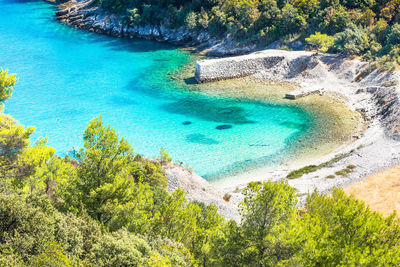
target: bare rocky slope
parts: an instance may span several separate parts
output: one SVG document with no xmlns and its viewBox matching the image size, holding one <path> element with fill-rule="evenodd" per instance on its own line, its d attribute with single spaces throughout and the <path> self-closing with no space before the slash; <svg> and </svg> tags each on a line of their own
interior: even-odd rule
<svg viewBox="0 0 400 267">
<path fill-rule="evenodd" d="M 168 192 L 172 193 L 174 191 L 179 188 L 187 193 L 187 198 L 191 200 L 196 200 L 207 204 L 211 204 L 217 207 L 219 212 L 227 218 L 233 219 L 237 221 L 241 219 L 237 208 L 238 200 L 236 199 L 224 200 L 224 195 L 222 191 L 218 190 L 211 184 L 201 177 L 194 173 L 178 165 L 174 164 L 170 164 L 165 166 L 166 176 L 168 180 Z"/>
</svg>

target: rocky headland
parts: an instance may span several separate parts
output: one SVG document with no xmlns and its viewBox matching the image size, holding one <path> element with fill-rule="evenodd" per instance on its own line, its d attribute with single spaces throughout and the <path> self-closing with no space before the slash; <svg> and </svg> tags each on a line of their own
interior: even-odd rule
<svg viewBox="0 0 400 267">
<path fill-rule="evenodd" d="M 193 200 L 200 201 L 207 204 L 211 204 L 217 207 L 219 212 L 227 218 L 231 218 L 237 221 L 241 219 L 237 207 L 240 198 L 227 199 L 221 191 L 217 189 L 211 184 L 195 173 L 174 163 L 170 163 L 164 166 L 166 176 L 168 180 L 168 191 L 172 192 L 179 188 L 185 191 L 189 200 Z"/>
</svg>

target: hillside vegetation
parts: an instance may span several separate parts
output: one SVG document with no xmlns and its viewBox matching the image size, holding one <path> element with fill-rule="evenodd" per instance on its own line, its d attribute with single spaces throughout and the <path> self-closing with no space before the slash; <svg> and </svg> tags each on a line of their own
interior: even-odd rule
<svg viewBox="0 0 400 267">
<path fill-rule="evenodd" d="M 400 225 L 395 213 L 387 217 L 372 211 L 363 203 L 337 189 L 329 196 L 315 192 L 308 196 L 305 207 L 298 209 L 296 191 L 284 181 L 278 182 L 251 183 L 243 191 L 244 199 L 239 207 L 242 218 L 241 222 L 229 221 L 219 215 L 216 208 L 199 202 L 187 200 L 182 190 L 177 190 L 171 195 L 166 191 L 167 183 L 162 163 L 170 160 L 164 150 L 158 160 L 150 160 L 134 153 L 130 145 L 99 117 L 89 122 L 83 136 L 83 147 L 77 153 L 77 159 L 56 156 L 53 148 L 47 145 L 46 139 L 40 138 L 32 145 L 29 139 L 35 127 L 25 127 L 10 116 L 0 112 L 0 266 L 311 266 L 360 265 L 377 266 L 398 265 L 400 261 Z M 4 101 L 11 96 L 16 77 L 0 70 L 0 98 Z"/>
<path fill-rule="evenodd" d="M 229 36 L 239 43 L 253 43 L 265 45 L 277 40 L 288 42 L 296 40 L 304 41 L 308 36 L 307 43 L 313 48 L 323 51 L 337 52 L 347 55 L 361 56 L 369 60 L 377 58 L 383 67 L 389 68 L 393 66 L 392 62 L 400 63 L 400 25 L 398 24 L 400 16 L 400 0 L 394 0 L 188 0 L 96 0 L 103 9 L 112 13 L 117 13 L 125 16 L 124 23 L 132 25 L 161 25 L 173 28 L 177 28 L 183 26 L 192 30 L 206 30 L 212 37 L 223 38 Z"/>
</svg>

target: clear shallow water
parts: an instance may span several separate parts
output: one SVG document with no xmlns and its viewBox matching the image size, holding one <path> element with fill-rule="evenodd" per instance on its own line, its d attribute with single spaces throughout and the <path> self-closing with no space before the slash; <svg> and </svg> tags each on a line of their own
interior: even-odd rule
<svg viewBox="0 0 400 267">
<path fill-rule="evenodd" d="M 112 125 L 120 135 L 128 139 L 137 152 L 149 156 L 157 155 L 162 145 L 169 152 L 175 161 L 185 162 L 199 174 L 211 179 L 232 170 L 238 170 L 261 163 L 275 164 L 287 157 L 290 145 L 312 128 L 312 117 L 304 111 L 295 107 L 207 96 L 181 90 L 163 74 L 175 70 L 190 60 L 189 55 L 169 45 L 141 40 L 120 40 L 73 29 L 59 23 L 54 19 L 55 7 L 42 1 L 0 0 L 0 66 L 18 74 L 19 80 L 14 89 L 13 97 L 6 103 L 6 111 L 26 125 L 32 125 L 37 127 L 34 137 L 47 136 L 50 145 L 56 148 L 60 156 L 82 145 L 82 134 L 89 120 L 101 114 L 105 122 Z"/>
</svg>

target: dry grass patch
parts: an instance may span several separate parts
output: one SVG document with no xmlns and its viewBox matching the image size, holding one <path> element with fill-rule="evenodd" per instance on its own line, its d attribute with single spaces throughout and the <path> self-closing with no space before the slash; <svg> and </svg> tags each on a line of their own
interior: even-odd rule
<svg viewBox="0 0 400 267">
<path fill-rule="evenodd" d="M 375 175 L 369 177 L 360 182 L 355 184 L 350 187 L 344 190 L 349 194 L 353 194 L 357 198 L 364 201 L 370 206 L 372 210 L 378 211 L 386 216 L 395 210 L 400 214 L 400 166 L 390 169 Z"/>
</svg>

